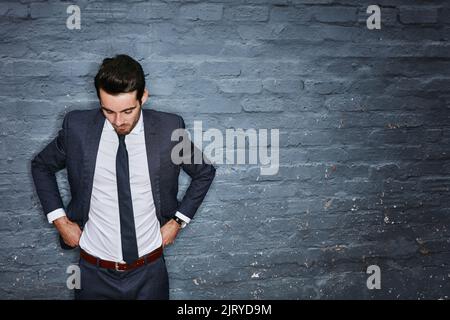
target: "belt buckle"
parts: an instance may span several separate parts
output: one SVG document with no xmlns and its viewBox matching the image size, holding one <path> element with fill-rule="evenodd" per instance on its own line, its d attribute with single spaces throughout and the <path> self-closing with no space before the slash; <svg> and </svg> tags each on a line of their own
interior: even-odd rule
<svg viewBox="0 0 450 320">
<path fill-rule="evenodd" d="M 119 272 L 123 272 L 127 270 L 120 270 L 119 267 L 121 265 L 126 265 L 126 262 L 125 264 L 117 262 L 115 262 L 115 270 Z"/>
</svg>

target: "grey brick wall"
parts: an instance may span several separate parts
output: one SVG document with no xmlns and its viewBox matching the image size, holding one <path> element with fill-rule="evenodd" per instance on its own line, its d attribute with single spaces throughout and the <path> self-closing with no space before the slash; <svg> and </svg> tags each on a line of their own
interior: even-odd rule
<svg viewBox="0 0 450 320">
<path fill-rule="evenodd" d="M 225 298 L 273 299 L 390 298 L 448 298 L 450 291 L 450 200 L 450 118 L 450 6 L 447 1 L 260 0 L 200 1 L 43 1 L 23 0 L 0 2 L 0 177 L 0 299 L 24 298 L 70 299 L 73 293 L 66 288 L 66 268 L 77 261 L 77 252 L 64 252 L 58 247 L 56 230 L 45 221 L 30 176 L 30 159 L 55 136 L 66 111 L 97 107 L 93 77 L 102 58 L 119 53 L 129 53 L 143 64 L 152 98 L 146 107 L 177 113 L 184 117 L 189 128 L 195 120 L 203 120 L 203 128 L 280 128 L 280 170 L 277 176 L 261 176 L 257 165 L 218 165 L 217 177 L 195 220 L 166 251 L 172 298 L 220 299 Z M 366 29 L 367 9 L 372 3 L 381 6 L 381 30 Z M 81 10 L 81 30 L 69 30 L 66 26 L 68 4 L 77 4 Z M 367 290 L 367 266 L 375 264 L 381 268 L 381 290 Z M 57 175 L 66 204 L 70 196 L 64 170 Z M 181 178 L 183 191 L 188 181 L 185 174 Z"/>
</svg>

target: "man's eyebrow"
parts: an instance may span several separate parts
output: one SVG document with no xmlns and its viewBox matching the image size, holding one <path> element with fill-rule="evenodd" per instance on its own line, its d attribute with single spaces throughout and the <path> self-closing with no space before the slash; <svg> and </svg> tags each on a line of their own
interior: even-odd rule
<svg viewBox="0 0 450 320">
<path fill-rule="evenodd" d="M 122 112 L 132 110 L 136 108 L 137 108 L 137 106 L 133 106 L 131 107 L 130 107 L 120 111 L 118 112 Z M 101 108 L 107 111 L 113 112 L 115 112 L 107 108 L 102 105 L 101 104 Z"/>
</svg>

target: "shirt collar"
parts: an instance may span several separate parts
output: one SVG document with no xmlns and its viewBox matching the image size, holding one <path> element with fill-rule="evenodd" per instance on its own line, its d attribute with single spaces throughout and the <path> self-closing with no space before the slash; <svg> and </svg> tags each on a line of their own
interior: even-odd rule
<svg viewBox="0 0 450 320">
<path fill-rule="evenodd" d="M 131 134 L 136 135 L 141 133 L 143 129 L 143 116 L 142 107 L 141 107 L 139 119 L 136 125 L 133 129 L 129 134 Z M 114 127 L 112 125 L 108 119 L 106 119 L 106 125 L 109 131 L 110 130 L 115 131 Z"/>
</svg>

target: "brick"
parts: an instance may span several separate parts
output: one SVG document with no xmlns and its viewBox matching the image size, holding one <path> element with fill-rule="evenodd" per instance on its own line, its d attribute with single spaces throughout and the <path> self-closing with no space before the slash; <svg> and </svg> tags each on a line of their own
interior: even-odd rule
<svg viewBox="0 0 450 320">
<path fill-rule="evenodd" d="M 71 4 L 67 3 L 41 3 L 37 2 L 30 4 L 30 14 L 31 18 L 35 19 L 48 18 L 53 18 L 58 19 L 58 16 L 64 23 L 69 16 L 66 11 Z"/>
<path fill-rule="evenodd" d="M 122 19 L 126 19 L 129 8 L 127 4 L 123 3 L 118 3 L 113 6 L 108 5 L 104 3 L 98 2 L 93 3 L 89 3 L 85 5 L 87 6 L 80 7 L 81 18 L 82 20 L 84 16 L 85 21 L 101 21 Z M 137 20 L 140 17 L 136 17 Z"/>
<path fill-rule="evenodd" d="M 202 95 L 215 94 L 217 91 L 217 85 L 212 79 L 204 78 L 178 78 L 177 82 L 176 89 L 178 95 Z"/>
<path fill-rule="evenodd" d="M 240 76 L 241 72 L 240 64 L 233 62 L 225 62 L 222 61 L 218 62 L 204 62 L 197 66 L 196 69 L 198 73 L 203 76 L 216 76 L 220 77 L 225 76 Z"/>
<path fill-rule="evenodd" d="M 423 6 L 419 7 L 419 6 L 415 7 L 404 6 L 400 7 L 399 18 L 402 24 L 433 24 L 437 22 L 438 18 L 438 12 L 436 7 L 427 7 Z"/>
<path fill-rule="evenodd" d="M 2 2 L 1 4 L 0 2 L 0 16 L 2 17 L 21 18 L 25 18 L 29 15 L 28 5 L 19 3 L 6 3 Z"/>
<path fill-rule="evenodd" d="M 362 98 L 359 96 L 338 95 L 334 95 L 326 100 L 325 102 L 325 106 L 330 110 L 337 110 L 356 111 L 360 111 L 364 110 L 364 106 L 362 103 Z"/>
<path fill-rule="evenodd" d="M 334 94 L 338 94 L 342 93 L 346 91 L 346 87 L 349 85 L 342 81 L 324 81 L 306 80 L 305 83 L 305 90 L 324 95 Z"/>
<path fill-rule="evenodd" d="M 349 7 L 320 7 L 318 8 L 314 8 L 308 12 L 314 20 L 321 22 L 328 23 L 341 23 L 343 22 L 352 23 L 356 22 L 357 14 L 357 9 Z"/>
<path fill-rule="evenodd" d="M 303 90 L 304 86 L 304 85 L 303 81 L 299 80 L 290 80 L 272 79 L 268 79 L 263 81 L 263 88 L 271 92 L 278 93 L 299 93 L 299 91 Z"/>
<path fill-rule="evenodd" d="M 195 114 L 212 113 L 237 113 L 241 112 L 241 107 L 238 102 L 230 99 L 220 99 L 216 98 L 198 99 L 158 99 L 154 98 L 152 102 L 152 106 L 160 110 L 167 112 L 183 113 L 189 110 L 189 112 L 194 112 Z"/>
<path fill-rule="evenodd" d="M 305 8 L 300 8 L 286 6 L 276 7 L 271 8 L 270 15 L 270 22 L 282 22 L 305 23 L 311 21 L 311 13 L 306 12 Z"/>
<path fill-rule="evenodd" d="M 190 20 L 218 21 L 222 18 L 223 10 L 223 5 L 219 4 L 209 4 L 203 3 L 201 4 L 195 4 L 185 5 L 180 8 L 179 16 L 183 18 Z"/>
<path fill-rule="evenodd" d="M 236 6 L 225 9 L 224 14 L 224 18 L 228 20 L 237 21 L 267 21 L 269 13 L 268 7 L 262 6 Z"/>
<path fill-rule="evenodd" d="M 127 19 L 148 20 L 154 19 L 165 20 L 175 18 L 177 13 L 176 7 L 169 5 L 165 4 L 147 3 L 137 3 L 132 5 L 127 15 Z"/>
<path fill-rule="evenodd" d="M 262 85 L 260 81 L 254 80 L 222 80 L 218 82 L 219 88 L 222 92 L 227 93 L 246 93 L 255 94 L 261 92 L 262 88 Z"/>
<path fill-rule="evenodd" d="M 241 101 L 241 105 L 242 105 L 244 110 L 248 112 L 279 112 L 283 111 L 284 101 L 285 100 L 279 99 L 258 99 L 246 98 Z"/>
</svg>

